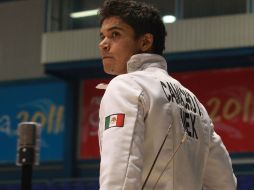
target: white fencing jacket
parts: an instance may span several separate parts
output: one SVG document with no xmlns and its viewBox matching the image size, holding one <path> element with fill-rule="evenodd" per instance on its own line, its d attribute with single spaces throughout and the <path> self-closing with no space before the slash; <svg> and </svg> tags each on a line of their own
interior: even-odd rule
<svg viewBox="0 0 254 190">
<path fill-rule="evenodd" d="M 169 76 L 166 69 L 167 65 L 165 59 L 161 56 L 153 54 L 138 54 L 131 57 L 127 64 L 128 73 L 115 77 L 109 84 L 102 99 L 99 114 L 100 119 L 99 130 L 99 138 L 101 155 L 100 172 L 100 190 L 141 190 L 143 184 L 146 178 L 166 135 L 168 135 L 146 184 L 144 190 L 154 189 L 159 190 L 236 190 L 236 179 L 233 173 L 231 162 L 229 155 L 219 136 L 215 133 L 213 125 L 205 109 L 192 92 L 185 88 L 176 80 Z M 186 139 L 181 143 L 186 135 Z"/>
</svg>

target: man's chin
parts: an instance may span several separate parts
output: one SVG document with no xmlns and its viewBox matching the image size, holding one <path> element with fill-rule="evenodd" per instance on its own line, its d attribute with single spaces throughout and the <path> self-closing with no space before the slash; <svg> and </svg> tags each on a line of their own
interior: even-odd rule
<svg viewBox="0 0 254 190">
<path fill-rule="evenodd" d="M 108 68 L 104 68 L 104 72 L 111 75 L 117 75 L 114 71 L 114 70 Z"/>
<path fill-rule="evenodd" d="M 103 64 L 104 72 L 111 75 L 118 75 L 123 74 L 128 72 L 123 70 L 122 70 L 116 67 L 114 67 L 114 64 L 107 63 L 103 62 Z"/>
</svg>

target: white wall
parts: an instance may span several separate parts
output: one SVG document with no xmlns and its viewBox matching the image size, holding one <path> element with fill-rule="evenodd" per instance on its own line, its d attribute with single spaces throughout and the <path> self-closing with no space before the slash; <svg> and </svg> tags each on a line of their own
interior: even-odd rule
<svg viewBox="0 0 254 190">
<path fill-rule="evenodd" d="M 219 49 L 249 47 L 254 47 L 254 14 L 238 14 L 240 15 L 221 16 L 202 18 L 180 20 L 172 24 L 167 24 L 166 27 L 168 35 L 166 39 L 166 48 L 165 53 L 182 52 Z M 99 38 L 99 29 L 90 29 L 86 30 L 63 31 L 62 32 L 48 33 L 43 34 L 42 55 L 42 63 L 46 64 L 49 63 L 54 63 L 66 61 L 81 60 L 99 58 L 98 48 Z"/>
<path fill-rule="evenodd" d="M 44 22 L 44 0 L 28 0 L 24 1 L 6 2 L 0 4 L 0 81 L 15 80 L 34 78 L 43 77 L 43 67 L 40 62 L 41 52 L 41 37 L 43 32 Z"/>
</svg>

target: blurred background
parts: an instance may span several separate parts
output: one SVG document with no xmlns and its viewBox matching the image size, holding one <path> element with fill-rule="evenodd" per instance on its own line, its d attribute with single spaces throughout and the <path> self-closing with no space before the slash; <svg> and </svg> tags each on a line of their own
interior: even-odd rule
<svg viewBox="0 0 254 190">
<path fill-rule="evenodd" d="M 104 74 L 98 51 L 99 35 L 99 19 L 96 12 L 104 0 L 0 0 L 0 155 L 0 190 L 18 190 L 20 185 L 21 168 L 16 166 L 17 132 L 17 124 L 24 121 L 34 121 L 40 123 L 42 127 L 40 159 L 40 165 L 33 168 L 33 190 L 77 190 L 81 189 L 94 190 L 99 188 L 98 182 L 99 168 L 99 154 L 97 134 L 98 124 L 98 110 L 103 91 L 94 88 L 99 83 L 111 81 L 111 76 Z M 168 72 L 196 94 L 207 109 L 215 125 L 215 129 L 221 136 L 229 152 L 232 159 L 234 171 L 238 179 L 238 190 L 250 190 L 254 188 L 254 62 L 254 0 L 146 0 L 159 9 L 167 30 L 166 48 L 164 55 L 168 63 Z"/>
</svg>

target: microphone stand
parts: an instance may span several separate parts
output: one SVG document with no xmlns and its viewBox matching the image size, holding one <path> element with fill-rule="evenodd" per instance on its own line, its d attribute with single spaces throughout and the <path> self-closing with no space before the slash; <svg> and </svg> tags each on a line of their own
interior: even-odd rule
<svg viewBox="0 0 254 190">
<path fill-rule="evenodd" d="M 31 190 L 32 188 L 31 189 L 32 185 L 32 165 L 28 164 L 30 165 L 23 165 L 22 168 L 21 183 L 21 190 Z"/>
<path fill-rule="evenodd" d="M 16 165 L 22 167 L 21 180 L 21 190 L 32 190 L 32 175 L 33 165 L 37 165 L 39 164 L 39 160 L 40 130 L 40 124 L 33 122 L 21 122 L 18 126 L 18 135 L 17 152 Z"/>
<path fill-rule="evenodd" d="M 24 148 L 20 148 L 19 153 L 19 163 L 20 163 L 22 167 L 21 182 L 21 190 L 31 190 L 32 188 L 32 172 L 33 166 L 35 159 L 35 151 L 34 147 L 22 147 Z"/>
</svg>

